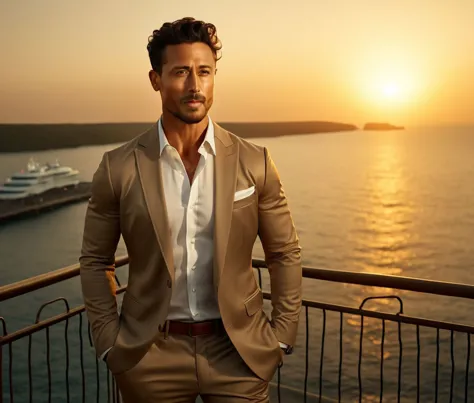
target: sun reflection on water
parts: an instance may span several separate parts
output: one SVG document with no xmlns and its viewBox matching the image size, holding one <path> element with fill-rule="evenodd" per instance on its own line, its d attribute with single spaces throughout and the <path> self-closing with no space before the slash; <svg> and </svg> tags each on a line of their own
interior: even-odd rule
<svg viewBox="0 0 474 403">
<path fill-rule="evenodd" d="M 364 202 L 358 209 L 355 227 L 351 235 L 355 248 L 353 255 L 353 266 L 356 271 L 389 275 L 406 275 L 406 271 L 411 266 L 414 256 L 411 244 L 414 240 L 411 231 L 413 208 L 408 195 L 407 182 L 407 176 L 402 159 L 401 144 L 395 136 L 380 138 L 367 179 L 365 192 Z M 380 346 L 382 342 L 382 321 L 377 319 L 364 318 L 364 355 L 380 358 L 381 353 Z M 353 304 L 359 306 L 364 298 L 375 296 L 403 296 L 403 291 L 377 287 L 366 287 L 347 285 L 348 293 L 353 300 Z M 383 312 L 398 313 L 400 309 L 398 302 L 391 299 L 374 299 L 364 305 L 364 309 Z M 361 327 L 361 318 L 357 316 L 349 316 L 345 321 L 355 331 Z M 358 346 L 359 340 L 353 336 L 349 342 L 354 348 Z M 385 359 L 391 356 L 390 350 L 386 349 L 384 354 Z"/>
<path fill-rule="evenodd" d="M 357 220 L 357 229 L 354 235 L 356 239 L 356 247 L 355 258 L 358 269 L 366 272 L 396 275 L 400 275 L 409 264 L 414 255 L 409 245 L 413 240 L 410 231 L 413 210 L 408 195 L 406 183 L 406 175 L 401 158 L 400 146 L 395 137 L 381 139 L 366 185 L 368 195 L 362 208 L 360 208 Z"/>
</svg>

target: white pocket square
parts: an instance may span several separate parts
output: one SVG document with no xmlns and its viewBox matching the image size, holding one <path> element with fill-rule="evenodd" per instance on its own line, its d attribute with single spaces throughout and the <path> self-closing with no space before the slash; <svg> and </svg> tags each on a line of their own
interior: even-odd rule
<svg viewBox="0 0 474 403">
<path fill-rule="evenodd" d="M 234 202 L 245 198 L 251 195 L 255 192 L 255 186 L 252 186 L 252 187 L 235 192 L 234 198 Z"/>
</svg>

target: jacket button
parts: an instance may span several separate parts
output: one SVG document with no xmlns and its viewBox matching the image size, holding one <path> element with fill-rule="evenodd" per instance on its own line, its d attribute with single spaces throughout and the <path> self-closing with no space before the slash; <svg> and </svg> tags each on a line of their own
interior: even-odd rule
<svg viewBox="0 0 474 403">
<path fill-rule="evenodd" d="M 168 279 L 167 282 L 167 287 L 170 288 L 171 288 L 172 285 L 171 280 Z"/>
</svg>

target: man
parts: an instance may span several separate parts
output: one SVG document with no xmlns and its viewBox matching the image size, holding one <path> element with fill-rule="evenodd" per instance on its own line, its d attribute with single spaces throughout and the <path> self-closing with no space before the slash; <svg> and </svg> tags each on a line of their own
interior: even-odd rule
<svg viewBox="0 0 474 403">
<path fill-rule="evenodd" d="M 214 25 L 188 18 L 166 24 L 149 38 L 148 49 L 152 67 L 149 77 L 153 89 L 161 93 L 162 115 L 159 121 L 147 131 L 131 141 L 105 154 L 93 178 L 92 193 L 86 216 L 82 252 L 80 259 L 82 289 L 97 355 L 105 360 L 116 381 L 125 402 L 194 402 L 199 394 L 205 403 L 268 402 L 268 385 L 286 352 L 290 353 L 296 337 L 301 301 L 302 271 L 298 239 L 277 170 L 266 148 L 254 145 L 230 133 L 211 121 L 207 113 L 212 105 L 218 51 L 221 47 Z M 272 312 L 270 321 L 262 309 L 263 298 L 252 268 L 252 250 L 257 234 L 261 240 L 271 277 Z M 130 257 L 128 286 L 123 299 L 121 313 L 117 313 L 114 277 L 114 255 L 121 234 Z"/>
</svg>

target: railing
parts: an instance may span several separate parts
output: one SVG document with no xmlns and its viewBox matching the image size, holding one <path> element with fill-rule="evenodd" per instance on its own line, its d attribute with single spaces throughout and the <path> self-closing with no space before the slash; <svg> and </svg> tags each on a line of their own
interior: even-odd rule
<svg viewBox="0 0 474 403">
<path fill-rule="evenodd" d="M 363 297 L 359 306 L 354 307 L 304 299 L 301 325 L 296 352 L 287 358 L 283 367 L 278 369 L 272 389 L 272 394 L 278 402 L 379 401 L 466 402 L 474 397 L 474 386 L 470 366 L 471 336 L 474 332 L 474 326 L 405 315 L 403 300 L 397 295 Z M 0 403 L 57 401 L 64 402 L 78 401 L 87 402 L 120 402 L 118 390 L 106 366 L 96 358 L 92 345 L 89 326 L 84 325 L 84 305 L 71 308 L 68 299 L 60 297 L 50 300 L 40 306 L 34 323 L 9 333 L 6 320 L 1 316 L 3 334 L 0 338 Z M 327 282 L 379 287 L 474 300 L 474 286 L 393 276 L 338 271 L 304 267 L 303 274 L 306 279 L 322 280 Z M 79 276 L 79 268 L 77 264 L 0 288 L 0 304 Z M 365 309 L 366 304 L 376 300 L 394 300 L 400 305 L 397 314 Z M 61 303 L 65 311 L 45 319 L 41 318 L 44 308 Z M 22 345 L 27 351 L 27 362 L 20 370 L 12 347 L 18 344 L 20 354 L 24 355 Z M 264 261 L 253 259 L 261 288 L 265 280 L 261 269 L 266 267 Z M 128 257 L 116 259 L 116 267 L 127 266 Z M 422 330 L 428 353 L 422 361 Z M 46 366 L 46 378 L 35 379 L 33 372 L 44 371 Z M 390 341 L 391 332 L 387 329 L 392 325 L 396 328 L 395 341 Z M 44 331 L 45 339 L 33 341 L 33 335 Z M 454 343 L 459 335 L 464 335 L 465 344 Z M 127 288 L 119 283 L 118 295 Z M 317 365 L 310 364 L 313 358 L 318 356 Z M 401 328 L 414 325 L 415 335 L 410 332 L 411 328 Z M 76 339 L 69 338 L 71 331 L 77 335 Z M 264 291 L 264 296 L 268 301 L 270 294 Z M 84 342 L 88 337 L 89 343 L 88 350 Z M 334 314 L 336 321 L 329 318 Z"/>
</svg>

